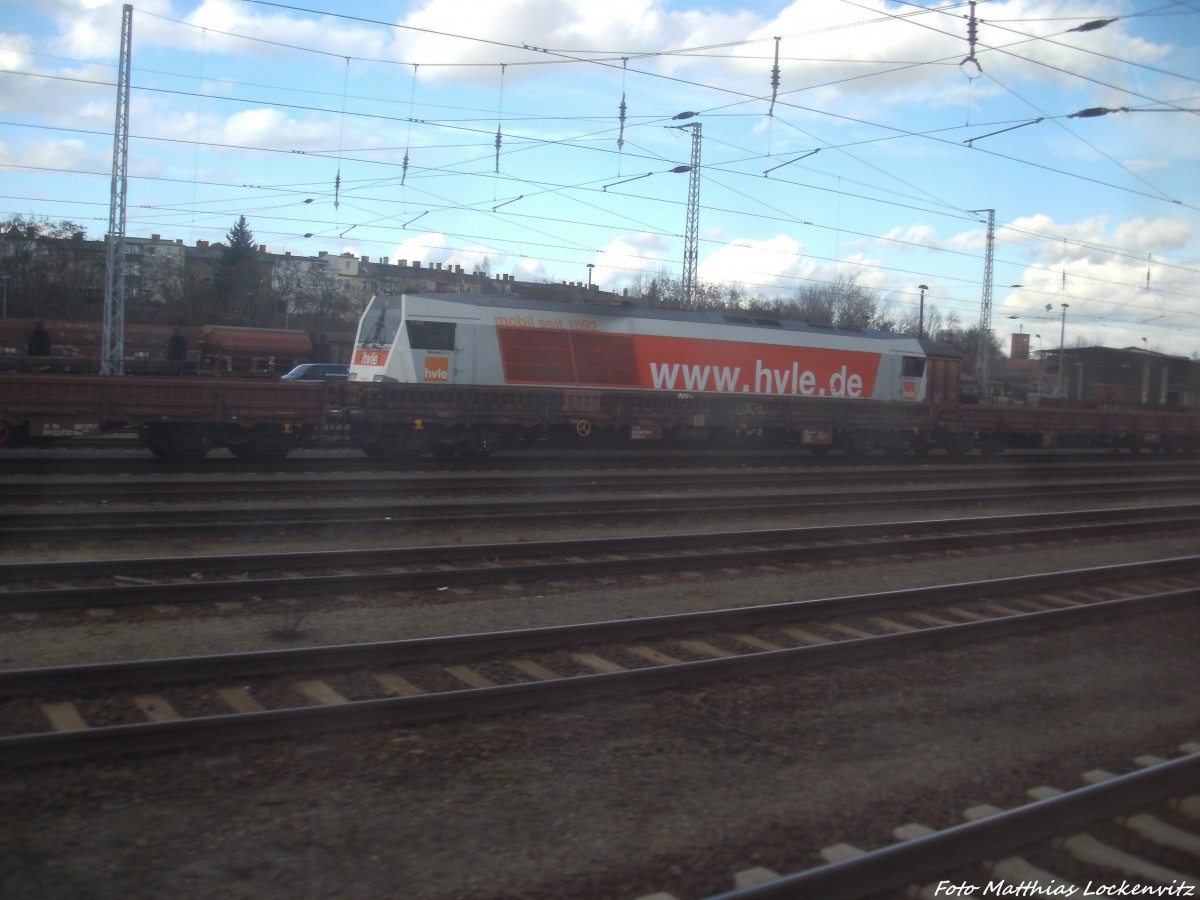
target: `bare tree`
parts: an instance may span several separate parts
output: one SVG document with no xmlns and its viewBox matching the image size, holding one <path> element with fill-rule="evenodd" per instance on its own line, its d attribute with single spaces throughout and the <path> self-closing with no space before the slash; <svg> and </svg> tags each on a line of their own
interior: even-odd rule
<svg viewBox="0 0 1200 900">
<path fill-rule="evenodd" d="M 875 292 L 860 285 L 854 277 L 840 278 L 834 282 L 806 286 L 799 289 L 794 299 L 774 302 L 775 313 L 783 318 L 794 319 L 821 325 L 831 325 L 847 328 L 874 328 L 881 321 L 879 301 Z"/>
<path fill-rule="evenodd" d="M 99 311 L 90 307 L 102 296 L 104 253 L 100 243 L 85 241 L 85 228 L 68 220 L 53 222 L 46 219 L 17 215 L 0 222 L 0 270 L 7 278 L 7 304 L 10 317 L 69 317 L 91 318 Z"/>
</svg>

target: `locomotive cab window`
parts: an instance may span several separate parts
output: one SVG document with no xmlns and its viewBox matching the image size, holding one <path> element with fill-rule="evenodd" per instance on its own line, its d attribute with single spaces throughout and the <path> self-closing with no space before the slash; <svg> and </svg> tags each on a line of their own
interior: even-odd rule
<svg viewBox="0 0 1200 900">
<path fill-rule="evenodd" d="M 907 377 L 918 378 L 924 376 L 926 359 L 923 357 L 911 357 L 907 356 L 903 357 L 902 372 L 902 377 Z"/>
<path fill-rule="evenodd" d="M 410 347 L 413 349 L 451 351 L 455 349 L 455 323 L 446 322 L 423 321 L 408 319 L 407 328 Z"/>
<path fill-rule="evenodd" d="M 360 344 L 372 346 L 390 346 L 400 325 L 402 310 L 400 297 L 384 297 L 378 296 L 372 300 L 369 308 L 361 323 L 358 338 Z"/>
</svg>

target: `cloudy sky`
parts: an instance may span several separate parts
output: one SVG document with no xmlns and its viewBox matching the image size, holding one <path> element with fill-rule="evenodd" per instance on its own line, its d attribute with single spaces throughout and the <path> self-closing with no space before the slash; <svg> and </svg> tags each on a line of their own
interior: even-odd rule
<svg viewBox="0 0 1200 900">
<path fill-rule="evenodd" d="M 240 214 L 270 251 L 315 256 L 319 251 L 487 269 L 523 279 L 587 282 L 617 291 L 659 271 L 682 274 L 690 190 L 697 190 L 698 278 L 767 297 L 850 278 L 879 292 L 898 317 L 913 309 L 925 283 L 927 305 L 968 325 L 980 320 L 988 210 L 994 210 L 993 326 L 1004 344 L 1013 330 L 1042 336 L 1032 347 L 1057 348 L 1065 310 L 1066 342 L 1200 354 L 1200 8 L 1183 0 L 979 0 L 972 34 L 968 4 L 866 0 L 748 0 L 706 4 L 676 0 L 467 0 L 266 3 L 244 0 L 137 0 L 133 10 L 127 234 L 220 241 Z M 0 213 L 78 221 L 96 239 L 107 229 L 122 4 L 105 0 L 0 0 Z M 699 144 L 699 178 L 672 169 L 689 165 Z"/>
</svg>

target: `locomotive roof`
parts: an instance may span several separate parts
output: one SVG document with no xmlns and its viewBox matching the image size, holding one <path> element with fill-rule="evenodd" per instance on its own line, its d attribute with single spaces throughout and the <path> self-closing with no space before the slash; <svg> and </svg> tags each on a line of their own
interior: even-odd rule
<svg viewBox="0 0 1200 900">
<path fill-rule="evenodd" d="M 954 359 L 962 359 L 963 353 L 953 345 L 947 343 L 922 339 L 919 342 L 927 356 L 942 357 Z"/>
<path fill-rule="evenodd" d="M 868 329 L 848 328 L 779 318 L 759 311 L 709 311 L 687 310 L 664 307 L 640 307 L 629 301 L 617 303 L 536 300 L 485 294 L 411 294 L 407 296 L 473 306 L 512 309 L 525 309 L 538 312 L 605 317 L 625 317 L 739 326 L 755 328 L 852 337 L 865 337 L 878 340 L 914 340 L 910 335 Z"/>
</svg>

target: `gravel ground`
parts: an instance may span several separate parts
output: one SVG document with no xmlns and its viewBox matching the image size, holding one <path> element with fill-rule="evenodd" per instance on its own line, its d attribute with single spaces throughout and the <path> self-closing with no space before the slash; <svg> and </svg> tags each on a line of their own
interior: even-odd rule
<svg viewBox="0 0 1200 900">
<path fill-rule="evenodd" d="M 949 826 L 968 805 L 1019 803 L 1026 789 L 1042 784 L 1072 788 L 1086 769 L 1129 770 L 1137 753 L 1171 754 L 1182 741 L 1200 739 L 1199 664 L 1200 611 L 1095 624 L 1067 636 L 1048 635 L 797 675 L 757 679 L 552 711 L 331 736 L 73 767 L 50 767 L 1 775 L 0 896 L 8 898 L 151 897 L 544 898 L 630 898 L 664 889 L 690 899 L 730 889 L 732 873 L 757 864 L 788 872 L 814 864 L 819 847 L 842 840 L 868 847 L 887 844 L 891 828 L 910 821 Z M 1196 550 L 1195 535 L 927 560 L 867 561 L 787 572 L 747 571 L 623 584 L 571 584 L 529 589 L 431 592 L 417 604 L 345 608 L 309 614 L 296 644 L 373 640 L 543 625 L 827 596 L 1190 554 Z M 168 619 L 130 626 L 109 624 L 0 633 L 0 664 L 5 667 L 277 647 L 278 617 L 249 615 Z"/>
</svg>

